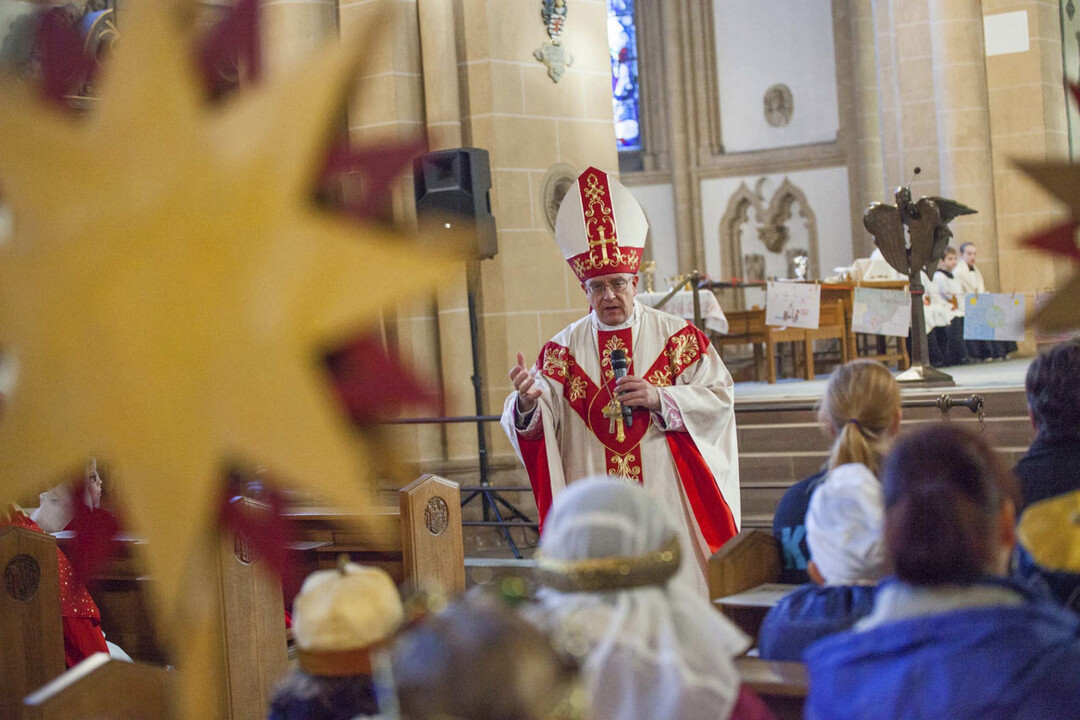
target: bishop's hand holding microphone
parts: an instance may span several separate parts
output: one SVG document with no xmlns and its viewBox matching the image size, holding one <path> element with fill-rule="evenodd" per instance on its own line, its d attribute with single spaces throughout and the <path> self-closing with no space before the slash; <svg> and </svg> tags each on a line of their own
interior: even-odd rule
<svg viewBox="0 0 1080 720">
<path fill-rule="evenodd" d="M 642 378 L 627 374 L 628 364 L 625 351 L 621 349 L 616 349 L 611 352 L 612 369 L 615 375 L 615 391 L 623 407 L 624 421 L 628 428 L 632 426 L 632 407 L 641 407 L 657 413 L 661 410 L 659 390 Z"/>
</svg>

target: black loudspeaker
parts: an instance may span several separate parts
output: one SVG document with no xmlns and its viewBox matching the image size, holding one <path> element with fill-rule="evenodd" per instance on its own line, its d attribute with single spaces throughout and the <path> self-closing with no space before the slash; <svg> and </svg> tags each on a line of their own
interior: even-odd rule
<svg viewBox="0 0 1080 720">
<path fill-rule="evenodd" d="M 475 257 L 482 260 L 494 257 L 497 253 L 497 239 L 495 219 L 491 212 L 490 198 L 491 178 L 488 151 L 476 148 L 461 148 L 430 153 L 413 159 L 414 190 L 418 217 L 422 226 L 436 230 L 453 224 L 455 216 L 464 223 L 467 231 L 476 237 L 472 245 Z"/>
</svg>

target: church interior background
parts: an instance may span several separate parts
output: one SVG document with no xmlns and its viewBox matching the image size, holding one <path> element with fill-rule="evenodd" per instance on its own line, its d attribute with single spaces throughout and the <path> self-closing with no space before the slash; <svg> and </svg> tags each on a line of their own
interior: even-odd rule
<svg viewBox="0 0 1080 720">
<path fill-rule="evenodd" d="M 434 298 L 420 291 L 409 305 L 386 309 L 382 332 L 393 348 L 447 392 L 446 415 L 474 415 L 467 287 L 475 287 L 479 322 L 483 411 L 496 414 L 512 387 L 506 373 L 518 350 L 531 359 L 549 337 L 587 311 L 586 299 L 552 239 L 559 189 L 590 165 L 619 175 L 645 209 L 651 228 L 645 257 L 655 262 L 657 281 L 696 269 L 712 278 L 790 276 L 793 257 L 806 255 L 810 278 L 823 278 L 871 252 L 874 243 L 861 224 L 863 211 L 871 201 L 891 201 L 894 187 L 911 181 L 913 195 L 951 196 L 979 211 L 952 223 L 957 242 L 974 241 L 989 290 L 1033 295 L 1060 286 L 1071 269 L 1021 245 L 1022 236 L 1066 216 L 1066 212 L 1015 167 L 1015 159 L 1040 160 L 1076 156 L 1080 115 L 1069 99 L 1066 82 L 1080 80 L 1080 16 L 1070 0 L 556 0 L 268 0 L 261 5 L 262 56 L 268 76 L 304 62 L 315 48 L 336 35 L 348 42 L 370 24 L 378 4 L 396 7 L 385 44 L 373 51 L 348 114 L 348 132 L 355 142 L 422 136 L 429 150 L 476 146 L 491 153 L 491 209 L 498 224 L 498 255 L 462 263 L 453 282 Z M 426 471 L 460 479 L 475 476 L 478 456 L 474 425 L 407 428 L 397 433 L 409 458 Z M 504 436 L 492 424 L 487 437 L 494 483 L 527 486 L 527 479 Z M 18 54 L 10 32 L 37 3 L 0 1 L 0 63 Z M 395 189 L 391 211 L 400 222 L 413 221 L 412 178 L 402 177 Z M 76 0 L 79 8 L 114 7 L 122 43 L 126 1 Z M 562 68 L 537 60 L 552 43 L 562 46 Z M 393 503 L 394 486 L 374 489 L 372 500 Z M 752 293 L 726 302 L 760 304 Z M 1020 350 L 1030 354 L 1036 348 L 1031 334 Z"/>
</svg>

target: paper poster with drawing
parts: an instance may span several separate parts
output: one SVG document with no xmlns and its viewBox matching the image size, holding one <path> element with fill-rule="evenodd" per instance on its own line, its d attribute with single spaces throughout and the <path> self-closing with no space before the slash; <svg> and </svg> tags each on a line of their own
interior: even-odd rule
<svg viewBox="0 0 1080 720">
<path fill-rule="evenodd" d="M 911 302 L 909 292 L 901 290 L 870 288 L 856 286 L 854 290 L 853 303 L 852 328 L 853 332 L 890 336 L 906 337 L 909 333 L 911 318 Z"/>
<path fill-rule="evenodd" d="M 1020 341 L 1024 340 L 1025 297 L 1021 294 L 980 293 L 964 295 L 964 340 Z"/>
<path fill-rule="evenodd" d="M 766 309 L 766 324 L 772 326 L 790 327 L 816 329 L 819 325 L 820 299 L 820 286 L 815 283 L 793 283 L 770 280 L 767 286 Z"/>
</svg>

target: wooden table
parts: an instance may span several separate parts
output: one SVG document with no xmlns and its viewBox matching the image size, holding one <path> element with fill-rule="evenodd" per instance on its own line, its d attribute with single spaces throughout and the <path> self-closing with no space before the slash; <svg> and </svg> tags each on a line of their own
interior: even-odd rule
<svg viewBox="0 0 1080 720">
<path fill-rule="evenodd" d="M 699 292 L 700 311 L 705 329 L 713 333 L 723 335 L 728 333 L 729 323 L 715 295 L 711 291 L 705 290 Z M 660 309 L 664 312 L 675 315 L 694 322 L 694 316 L 693 291 L 679 291 Z M 638 301 L 650 307 L 655 307 L 668 293 L 657 292 L 649 293 L 642 292 L 637 295 Z"/>
<path fill-rule="evenodd" d="M 791 584 L 766 583 L 737 594 L 719 598 L 714 601 L 720 610 L 741 629 L 756 640 L 761 625 L 769 610 L 777 604 L 781 599 L 800 586 Z"/>
</svg>

